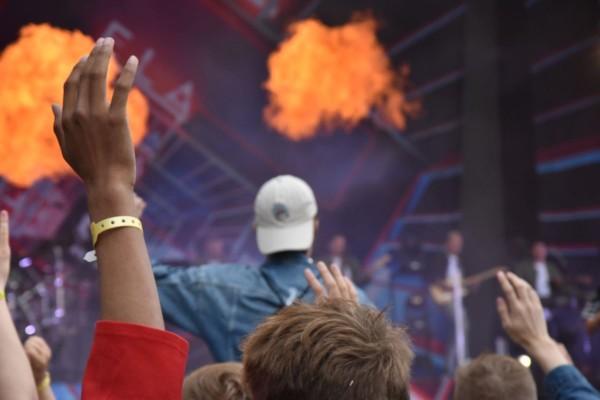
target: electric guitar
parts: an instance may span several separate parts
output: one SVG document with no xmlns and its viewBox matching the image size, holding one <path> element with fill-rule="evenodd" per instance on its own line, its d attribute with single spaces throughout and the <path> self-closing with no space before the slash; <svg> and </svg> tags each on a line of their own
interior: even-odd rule
<svg viewBox="0 0 600 400">
<path fill-rule="evenodd" d="M 452 300 L 453 293 L 452 292 L 452 285 L 449 279 L 445 279 L 430 285 L 429 290 L 431 297 L 438 305 L 448 305 Z M 498 266 L 467 277 L 462 279 L 463 291 L 463 298 L 469 294 L 469 288 L 477 285 L 496 276 L 497 272 L 503 270 L 507 270 L 507 267 L 502 266 Z"/>
</svg>

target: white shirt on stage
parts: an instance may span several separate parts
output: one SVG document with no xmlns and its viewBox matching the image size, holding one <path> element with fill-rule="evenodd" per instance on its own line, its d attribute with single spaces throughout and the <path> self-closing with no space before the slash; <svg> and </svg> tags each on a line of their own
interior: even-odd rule
<svg viewBox="0 0 600 400">
<path fill-rule="evenodd" d="M 454 322 L 454 332 L 456 359 L 458 366 L 463 365 L 467 360 L 466 337 L 466 330 L 465 311 L 463 301 L 463 296 L 462 273 L 459 263 L 458 255 L 449 254 L 447 267 L 446 276 L 452 287 L 452 311 Z"/>
<path fill-rule="evenodd" d="M 547 266 L 545 262 L 534 261 L 535 277 L 535 288 L 540 298 L 545 299 L 551 297 L 552 293 L 550 282 L 550 278 Z"/>
</svg>

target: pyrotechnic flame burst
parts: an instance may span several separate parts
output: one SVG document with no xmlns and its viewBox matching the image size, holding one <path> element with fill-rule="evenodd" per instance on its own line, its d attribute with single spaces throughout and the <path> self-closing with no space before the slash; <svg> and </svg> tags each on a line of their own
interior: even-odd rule
<svg viewBox="0 0 600 400">
<path fill-rule="evenodd" d="M 331 129 L 337 126 L 351 128 L 368 115 L 374 106 L 387 122 L 400 129 L 405 127 L 406 117 L 419 111 L 419 103 L 406 100 L 404 90 L 408 69 L 404 68 L 397 74 L 393 71 L 386 53 L 376 37 L 376 23 L 371 17 L 364 17 L 339 27 L 327 27 L 318 20 L 310 19 L 292 24 L 289 29 L 290 35 L 268 59 L 269 78 L 265 85 L 269 95 L 269 103 L 264 111 L 264 118 L 269 125 L 292 140 L 300 140 L 314 136 L 319 128 Z"/>
<path fill-rule="evenodd" d="M 63 160 L 52 129 L 53 119 L 50 107 L 52 103 L 62 104 L 62 96 L 63 84 L 77 60 L 90 51 L 94 43 L 92 38 L 77 31 L 69 31 L 53 27 L 47 24 L 30 24 L 21 29 L 19 39 L 4 50 L 0 55 L 0 128 L 0 175 L 15 185 L 26 187 L 41 177 L 54 177 L 73 172 Z M 134 143 L 139 143 L 145 134 L 149 109 L 147 101 L 139 90 L 135 89 L 130 93 L 128 105 L 128 117 Z M 119 66 L 113 58 L 109 68 L 109 83 L 117 76 Z M 109 86 L 108 96 L 112 96 L 112 90 Z"/>
</svg>

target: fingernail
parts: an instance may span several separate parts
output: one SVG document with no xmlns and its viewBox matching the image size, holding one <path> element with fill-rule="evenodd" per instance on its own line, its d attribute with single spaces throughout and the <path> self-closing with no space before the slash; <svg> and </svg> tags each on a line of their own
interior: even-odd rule
<svg viewBox="0 0 600 400">
<path fill-rule="evenodd" d="M 8 216 L 8 212 L 7 211 L 3 209 L 1 212 L 1 216 L 5 218 L 6 217 Z"/>
<path fill-rule="evenodd" d="M 97 45 L 101 45 L 103 43 L 104 39 L 104 38 L 101 37 L 97 39 L 96 44 Z"/>
<path fill-rule="evenodd" d="M 114 39 L 109 37 L 104 40 L 103 45 L 105 47 L 109 47 L 114 45 Z"/>
<path fill-rule="evenodd" d="M 86 55 L 82 57 L 81 58 L 79 61 L 79 62 L 83 62 L 87 61 L 88 57 L 88 55 Z"/>
<path fill-rule="evenodd" d="M 137 57 L 133 55 L 131 55 L 128 59 L 126 63 L 126 65 L 135 66 L 139 63 L 137 62 L 139 62 Z"/>
</svg>

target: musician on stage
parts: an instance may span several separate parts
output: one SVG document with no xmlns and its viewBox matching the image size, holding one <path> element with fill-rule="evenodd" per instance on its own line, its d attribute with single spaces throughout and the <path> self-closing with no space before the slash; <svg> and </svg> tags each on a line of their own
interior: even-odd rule
<svg viewBox="0 0 600 400">
<path fill-rule="evenodd" d="M 344 275 L 353 280 L 356 285 L 361 286 L 367 281 L 358 258 L 349 253 L 347 246 L 347 239 L 345 235 L 341 234 L 336 234 L 330 241 L 328 247 L 329 253 L 321 258 L 327 265 L 335 265 L 340 268 L 340 269 Z"/>
<path fill-rule="evenodd" d="M 518 263 L 514 270 L 516 274 L 525 280 L 535 289 L 542 301 L 549 332 L 552 338 L 564 344 L 575 361 L 584 358 L 585 334 L 585 325 L 577 305 L 573 300 L 571 289 L 566 283 L 559 266 L 548 259 L 548 250 L 546 244 L 542 241 L 535 241 L 531 247 L 531 258 Z"/>
<path fill-rule="evenodd" d="M 531 251 L 531 258 L 521 262 L 515 267 L 515 274 L 527 281 L 537 292 L 543 303 L 548 303 L 553 296 L 557 294 L 561 287 L 563 282 L 563 277 L 557 265 L 548 260 L 548 252 L 546 244 L 541 241 L 537 241 L 532 244 Z"/>
<path fill-rule="evenodd" d="M 447 309 L 453 325 L 453 339 L 448 356 L 448 371 L 452 372 L 467 361 L 468 356 L 467 333 L 467 319 L 463 299 L 465 289 L 463 285 L 463 268 L 461 257 L 464 242 L 462 234 L 456 230 L 448 232 L 445 245 L 445 251 L 443 257 L 437 257 L 429 263 L 428 281 L 436 285 L 436 291 L 431 292 L 434 301 Z M 446 300 L 444 293 L 448 296 Z"/>
</svg>

